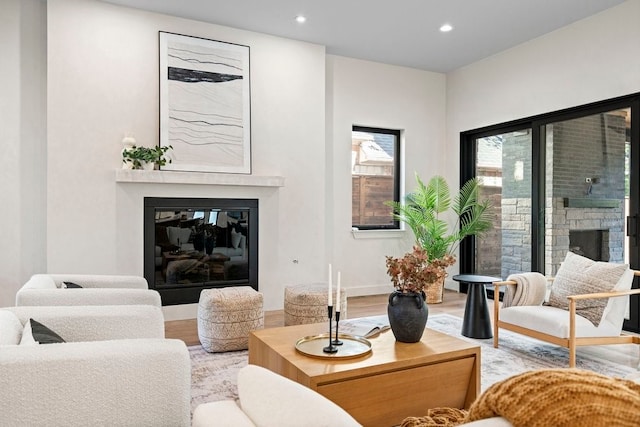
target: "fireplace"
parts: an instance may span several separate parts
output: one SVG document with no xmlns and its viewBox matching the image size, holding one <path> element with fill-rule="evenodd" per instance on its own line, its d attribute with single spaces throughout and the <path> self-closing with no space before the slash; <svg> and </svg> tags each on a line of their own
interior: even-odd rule
<svg viewBox="0 0 640 427">
<path fill-rule="evenodd" d="M 144 197 L 144 275 L 150 287 L 160 293 L 163 305 L 197 303 L 202 289 L 232 286 L 251 286 L 258 291 L 258 199 L 174 198 L 164 198 Z"/>
<path fill-rule="evenodd" d="M 609 234 L 608 230 L 569 230 L 569 250 L 574 253 L 578 254 L 596 261 L 609 261 Z"/>
</svg>

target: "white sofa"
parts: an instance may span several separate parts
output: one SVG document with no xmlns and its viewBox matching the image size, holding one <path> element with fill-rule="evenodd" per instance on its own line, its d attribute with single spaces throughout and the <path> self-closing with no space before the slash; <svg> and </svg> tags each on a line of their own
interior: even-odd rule
<svg viewBox="0 0 640 427">
<path fill-rule="evenodd" d="M 15 307 L 0 309 L 0 425 L 15 426 L 190 426 L 190 362 L 188 350 L 182 341 L 164 339 L 163 317 L 160 308 L 152 306 L 115 306 Z M 19 343 L 23 327 L 31 317 L 50 328 L 65 339 L 66 343 L 29 345 Z"/>
<path fill-rule="evenodd" d="M 247 365 L 240 370 L 238 376 L 238 389 L 239 403 L 229 400 L 200 404 L 193 412 L 192 427 L 207 427 L 211 426 L 222 427 L 324 427 L 335 426 L 348 427 L 362 426 L 340 407 L 323 396 L 308 388 L 259 366 Z"/>
<path fill-rule="evenodd" d="M 230 235 L 230 240 L 227 246 L 215 246 L 212 252 L 220 253 L 229 257 L 231 261 L 238 261 L 246 259 L 246 237 L 240 233 L 231 230 Z M 183 251 L 188 252 L 196 250 L 191 240 L 193 232 L 191 228 L 170 227 L 166 227 L 168 241 L 177 248 Z M 156 266 L 161 265 L 161 256 L 162 250 L 160 246 L 156 246 L 155 252 L 156 262 Z"/>
<path fill-rule="evenodd" d="M 157 291 L 149 289 L 146 279 L 140 276 L 118 275 L 61 274 L 34 274 L 18 291 L 16 295 L 16 306 L 23 306 L 90 305 L 119 305 L 123 304 L 138 305 L 152 305 L 161 308 L 161 298 Z M 70 282 L 80 285 L 83 289 L 63 289 L 63 282 Z"/>
<path fill-rule="evenodd" d="M 340 407 L 315 391 L 264 368 L 254 365 L 248 365 L 239 371 L 237 380 L 239 401 L 227 400 L 199 404 L 193 412 L 192 427 L 320 427 L 339 426 L 343 427 L 362 426 L 355 419 Z M 470 426 L 509 427 L 513 425 L 501 416 L 464 424 Z"/>
</svg>

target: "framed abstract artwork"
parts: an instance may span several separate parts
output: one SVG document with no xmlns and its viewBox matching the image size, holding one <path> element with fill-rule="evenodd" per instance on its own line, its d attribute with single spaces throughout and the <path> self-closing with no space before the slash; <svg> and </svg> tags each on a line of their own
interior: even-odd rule
<svg viewBox="0 0 640 427">
<path fill-rule="evenodd" d="M 167 155 L 173 160 L 160 168 L 164 170 L 170 170 L 251 174 L 250 64 L 249 59 L 249 47 L 235 44 L 159 31 L 160 98 L 160 146 L 173 148 Z"/>
</svg>

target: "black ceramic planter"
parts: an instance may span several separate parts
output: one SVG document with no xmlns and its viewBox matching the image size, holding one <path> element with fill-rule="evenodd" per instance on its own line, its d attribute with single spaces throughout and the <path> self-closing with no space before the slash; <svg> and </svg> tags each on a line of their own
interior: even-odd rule
<svg viewBox="0 0 640 427">
<path fill-rule="evenodd" d="M 397 341 L 408 343 L 414 343 L 420 341 L 426 326 L 428 315 L 428 310 L 425 298 L 424 293 L 403 293 L 395 291 L 389 295 L 388 314 L 391 329 Z"/>
</svg>

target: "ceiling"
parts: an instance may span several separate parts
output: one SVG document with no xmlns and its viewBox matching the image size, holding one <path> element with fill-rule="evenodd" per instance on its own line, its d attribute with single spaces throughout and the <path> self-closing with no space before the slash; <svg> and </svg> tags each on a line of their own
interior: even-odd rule
<svg viewBox="0 0 640 427">
<path fill-rule="evenodd" d="M 309 42 L 326 46 L 326 53 L 439 72 L 448 72 L 540 36 L 624 2 L 623 0 L 351 0 L 102 0 L 107 2 L 155 12 Z M 446 22 L 455 27 L 448 33 L 439 32 L 439 27 Z M 301 13 L 307 17 L 307 23 L 299 24 L 293 19 Z"/>
</svg>

